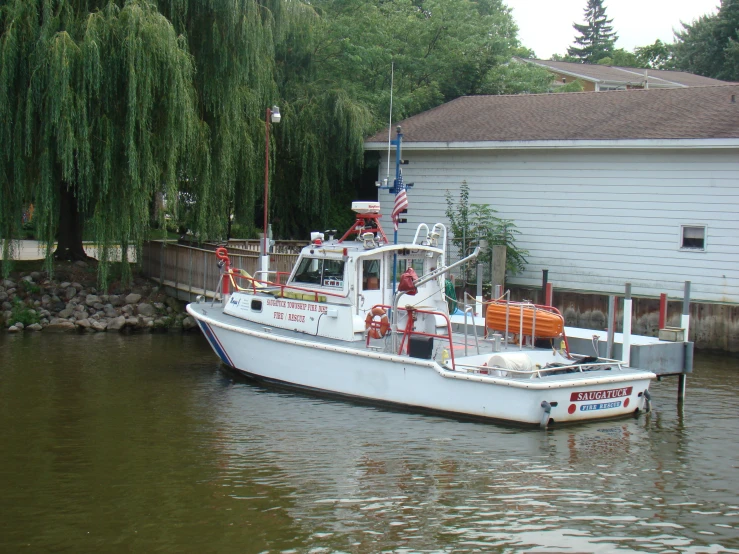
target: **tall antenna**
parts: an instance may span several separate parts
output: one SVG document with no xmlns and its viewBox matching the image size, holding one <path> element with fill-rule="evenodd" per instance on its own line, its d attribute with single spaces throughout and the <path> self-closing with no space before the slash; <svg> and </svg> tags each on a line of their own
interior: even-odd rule
<svg viewBox="0 0 739 554">
<path fill-rule="evenodd" d="M 394 62 L 391 62 L 391 83 L 390 106 L 390 111 L 388 133 L 388 144 L 387 167 L 387 173 L 386 178 L 389 179 L 390 171 L 390 159 L 391 141 L 392 119 L 393 97 L 394 75 Z"/>
</svg>

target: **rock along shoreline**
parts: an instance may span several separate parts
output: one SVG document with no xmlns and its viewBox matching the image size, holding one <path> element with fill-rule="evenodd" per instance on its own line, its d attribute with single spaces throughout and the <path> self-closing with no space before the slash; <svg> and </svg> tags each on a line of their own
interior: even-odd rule
<svg viewBox="0 0 739 554">
<path fill-rule="evenodd" d="M 46 273 L 41 271 L 13 274 L 8 279 L 0 279 L 0 327 L 10 333 L 46 331 L 89 333 L 106 332 L 166 332 L 172 330 L 189 331 L 197 328 L 196 322 L 184 310 L 184 304 L 166 295 L 156 284 L 142 278 L 135 278 L 131 287 L 123 288 L 113 285 L 108 289 L 116 294 L 107 294 L 97 290 L 94 280 L 95 274 L 90 275 L 87 262 L 77 262 L 56 272 L 58 278 L 50 279 Z"/>
</svg>

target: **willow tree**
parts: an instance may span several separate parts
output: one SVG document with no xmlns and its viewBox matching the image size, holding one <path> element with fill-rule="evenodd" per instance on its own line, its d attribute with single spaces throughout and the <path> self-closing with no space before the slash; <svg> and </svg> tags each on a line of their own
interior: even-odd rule
<svg viewBox="0 0 739 554">
<path fill-rule="evenodd" d="M 178 179 L 189 160 L 195 159 L 201 134 L 193 78 L 193 61 L 182 38 L 178 36 L 170 22 L 149 3 L 142 0 L 129 0 L 125 3 L 63 0 L 9 0 L 0 9 L 0 139 L 4 143 L 0 173 L 0 234 L 9 239 L 18 232 L 23 206 L 33 202 L 37 233 L 46 241 L 49 269 L 54 240 L 59 239 L 54 257 L 71 260 L 87 258 L 82 247 L 82 223 L 86 222 L 91 235 L 101 244 L 105 262 L 113 244 L 120 245 L 124 261 L 129 245 L 140 244 L 147 230 L 151 200 L 156 192 L 164 193 L 168 199 L 177 199 Z M 107 264 L 102 263 L 103 281 Z"/>
</svg>

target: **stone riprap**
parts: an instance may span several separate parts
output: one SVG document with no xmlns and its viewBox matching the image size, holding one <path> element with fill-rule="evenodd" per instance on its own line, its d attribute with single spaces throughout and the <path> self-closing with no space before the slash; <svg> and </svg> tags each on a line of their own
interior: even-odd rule
<svg viewBox="0 0 739 554">
<path fill-rule="evenodd" d="M 112 331 L 121 332 L 138 331 L 143 332 L 173 329 L 188 330 L 196 328 L 195 322 L 183 311 L 183 307 L 177 300 L 165 296 L 156 285 L 148 283 L 135 286 L 133 291 L 122 291 L 118 294 L 105 294 L 94 287 L 75 282 L 60 282 L 48 278 L 45 273 L 34 272 L 0 281 L 0 326 L 11 333 L 47 331 L 56 331 L 90 333 Z"/>
</svg>

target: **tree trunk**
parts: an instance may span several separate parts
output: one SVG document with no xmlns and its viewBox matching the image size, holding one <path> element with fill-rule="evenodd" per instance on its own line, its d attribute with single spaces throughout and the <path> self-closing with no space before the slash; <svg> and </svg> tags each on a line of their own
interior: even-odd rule
<svg viewBox="0 0 739 554">
<path fill-rule="evenodd" d="M 89 259 L 84 250 L 82 244 L 82 232 L 81 217 L 74 192 L 66 183 L 62 183 L 60 190 L 60 207 L 57 249 L 54 254 L 55 259 L 68 261 L 87 260 Z"/>
</svg>

